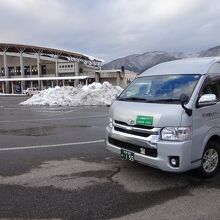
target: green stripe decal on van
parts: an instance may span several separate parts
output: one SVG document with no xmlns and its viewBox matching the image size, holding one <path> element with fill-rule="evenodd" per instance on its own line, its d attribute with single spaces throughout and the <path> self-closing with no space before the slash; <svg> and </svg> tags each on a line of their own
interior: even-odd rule
<svg viewBox="0 0 220 220">
<path fill-rule="evenodd" d="M 136 123 L 137 125 L 152 126 L 153 124 L 153 116 L 137 116 Z"/>
</svg>

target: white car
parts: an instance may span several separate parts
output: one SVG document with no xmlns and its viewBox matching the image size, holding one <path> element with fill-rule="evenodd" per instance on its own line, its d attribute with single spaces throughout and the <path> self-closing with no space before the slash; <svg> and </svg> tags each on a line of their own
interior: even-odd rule
<svg viewBox="0 0 220 220">
<path fill-rule="evenodd" d="M 29 96 L 40 93 L 40 91 L 35 88 L 27 88 L 25 91 L 24 89 L 22 93 L 27 95 L 28 96 Z"/>
</svg>

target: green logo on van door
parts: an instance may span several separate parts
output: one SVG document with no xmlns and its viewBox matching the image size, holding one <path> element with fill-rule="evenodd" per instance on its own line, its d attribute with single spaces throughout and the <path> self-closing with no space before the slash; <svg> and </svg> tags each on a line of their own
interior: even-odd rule
<svg viewBox="0 0 220 220">
<path fill-rule="evenodd" d="M 152 126 L 153 124 L 153 116 L 137 116 L 136 123 L 137 125 Z"/>
</svg>

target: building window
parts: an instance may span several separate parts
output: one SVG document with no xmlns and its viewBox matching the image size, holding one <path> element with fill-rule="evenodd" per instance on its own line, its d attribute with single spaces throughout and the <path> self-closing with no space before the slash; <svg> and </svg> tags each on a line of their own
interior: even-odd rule
<svg viewBox="0 0 220 220">
<path fill-rule="evenodd" d="M 4 76 L 5 74 L 4 67 L 2 67 L 1 70 L 1 75 Z"/>
<path fill-rule="evenodd" d="M 45 75 L 46 73 L 46 65 L 42 65 L 41 67 L 41 71 L 42 75 Z"/>
<path fill-rule="evenodd" d="M 24 75 L 30 75 L 30 67 L 28 66 L 24 66 Z"/>
<path fill-rule="evenodd" d="M 15 68 L 13 67 L 8 67 L 8 71 L 9 75 L 15 75 Z"/>
<path fill-rule="evenodd" d="M 16 70 L 14 71 L 16 71 L 15 75 L 20 75 L 21 74 L 21 70 L 20 66 L 16 66 Z"/>
</svg>

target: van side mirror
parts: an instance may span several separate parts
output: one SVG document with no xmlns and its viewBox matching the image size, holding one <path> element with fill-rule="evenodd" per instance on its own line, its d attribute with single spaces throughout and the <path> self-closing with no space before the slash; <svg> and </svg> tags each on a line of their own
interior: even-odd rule
<svg viewBox="0 0 220 220">
<path fill-rule="evenodd" d="M 215 94 L 206 94 L 202 95 L 199 99 L 198 103 L 198 107 L 209 106 L 209 105 L 213 105 L 217 103 L 217 98 Z"/>
<path fill-rule="evenodd" d="M 182 102 L 184 104 L 188 102 L 189 101 L 189 97 L 185 94 L 183 94 L 185 93 L 181 94 L 179 98 L 182 105 Z"/>
<path fill-rule="evenodd" d="M 187 108 L 185 105 L 189 100 L 189 97 L 185 94 L 184 93 L 180 95 L 179 99 L 182 107 L 185 111 L 188 116 L 191 116 L 192 114 L 192 109 Z"/>
</svg>

